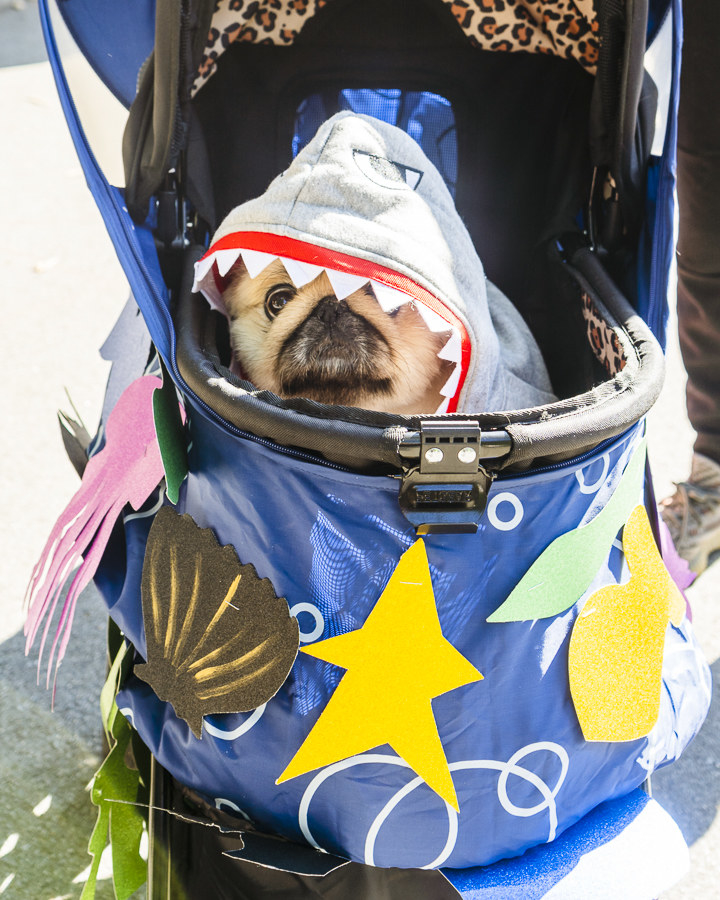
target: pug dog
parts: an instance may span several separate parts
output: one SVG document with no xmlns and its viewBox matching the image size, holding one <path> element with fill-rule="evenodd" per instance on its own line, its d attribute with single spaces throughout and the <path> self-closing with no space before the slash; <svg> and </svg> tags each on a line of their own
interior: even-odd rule
<svg viewBox="0 0 720 900">
<path fill-rule="evenodd" d="M 326 121 L 284 172 L 275 178 L 263 194 L 232 209 L 221 223 L 203 257 L 196 263 L 194 289 L 202 292 L 211 305 L 227 317 L 235 371 L 258 388 L 286 398 L 304 397 L 322 403 L 408 416 L 524 409 L 555 400 L 540 350 L 518 310 L 485 276 L 484 268 L 441 175 L 414 139 L 395 126 L 346 111 Z"/>
<path fill-rule="evenodd" d="M 260 389 L 266 389 L 284 398 L 303 397 L 327 404 L 360 407 L 369 410 L 410 415 L 434 412 L 443 399 L 440 392 L 454 365 L 438 356 L 449 335 L 431 331 L 413 303 L 406 302 L 387 312 L 380 306 L 370 282 L 339 301 L 325 270 L 301 287 L 296 287 L 279 258 L 252 279 L 242 261 L 236 263 L 227 277 L 223 298 L 229 320 L 230 340 L 235 360 L 244 376 Z"/>
</svg>

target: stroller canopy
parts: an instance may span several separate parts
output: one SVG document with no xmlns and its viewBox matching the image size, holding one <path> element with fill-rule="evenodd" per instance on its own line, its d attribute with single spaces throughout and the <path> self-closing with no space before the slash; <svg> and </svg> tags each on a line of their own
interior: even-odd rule
<svg viewBox="0 0 720 900">
<path fill-rule="evenodd" d="M 216 144 L 214 133 L 207 133 L 204 109 L 218 106 L 218 95 L 200 100 L 218 67 L 227 66 L 228 51 L 241 46 L 250 53 L 250 91 L 240 89 L 237 106 L 252 133 L 266 99 L 257 87 L 281 66 L 293 71 L 304 58 L 298 47 L 335 46 L 345 64 L 346 88 L 360 77 L 352 50 L 361 46 L 367 72 L 378 49 L 396 46 L 401 39 L 421 47 L 429 31 L 449 48 L 438 69 L 468 81 L 468 93 L 480 94 L 489 126 L 500 115 L 516 120 L 508 138 L 511 145 L 523 145 L 538 129 L 552 136 L 550 162 L 555 156 L 567 165 L 566 190 L 574 195 L 573 216 L 589 205 L 586 171 L 581 192 L 573 184 L 576 173 L 558 111 L 540 103 L 536 121 L 523 131 L 520 122 L 539 104 L 528 94 L 527 107 L 514 116 L 515 98 L 499 85 L 511 76 L 528 87 L 539 78 L 572 122 L 572 132 L 588 145 L 586 166 L 595 167 L 594 194 L 599 198 L 614 190 L 615 205 L 601 225 L 597 212 L 588 225 L 601 245 L 638 261 L 635 273 L 624 272 L 623 289 L 663 344 L 667 279 L 672 253 L 672 198 L 674 182 L 675 108 L 679 49 L 678 0 L 588 0 L 542 4 L 528 0 L 513 4 L 419 0 L 410 18 L 403 3 L 364 3 L 356 22 L 350 4 L 341 0 L 278 0 L 257 2 L 220 0 L 186 0 L 182 3 L 146 0 L 117 4 L 104 0 L 66 0 L 58 7 L 76 42 L 105 83 L 132 110 L 126 149 L 127 203 L 137 222 L 144 221 L 149 201 L 180 161 L 181 146 L 191 162 L 184 189 L 212 230 L 232 206 L 260 193 L 290 158 L 265 153 L 237 159 L 247 181 L 227 196 L 227 205 L 206 198 L 223 190 L 227 179 L 215 154 L 198 164 L 198 143 Z M 549 66 L 519 65 L 516 75 L 501 63 L 491 64 L 484 79 L 461 63 L 469 49 L 482 56 L 571 60 L 577 71 L 568 94 L 565 74 L 555 83 Z M 501 227 L 496 241 L 478 248 L 492 279 L 514 298 L 513 262 L 501 258 L 508 233 Z M 518 187 L 519 194 L 542 181 L 547 159 L 531 140 L 534 165 L 519 157 L 516 171 L 532 173 Z M 526 237 L 517 236 L 515 257 L 525 255 L 545 232 L 534 224 L 531 208 Z M 477 175 L 466 175 L 457 201 L 477 243 L 478 226 L 462 207 L 467 190 L 478 191 Z M 438 68 L 430 54 L 409 54 L 402 60 L 434 74 Z M 515 208 L 515 196 L 498 192 L 487 203 Z M 393 72 L 386 69 L 378 74 L 380 88 L 393 87 Z M 503 157 L 505 146 L 488 147 L 489 162 Z M 401 125 L 390 113 L 353 107 Z M 462 167 L 467 167 L 467 146 L 457 148 Z M 545 230 L 559 227 L 552 215 L 543 222 Z M 327 118 L 339 108 L 324 109 Z M 191 109 L 190 97 L 200 104 Z"/>
</svg>

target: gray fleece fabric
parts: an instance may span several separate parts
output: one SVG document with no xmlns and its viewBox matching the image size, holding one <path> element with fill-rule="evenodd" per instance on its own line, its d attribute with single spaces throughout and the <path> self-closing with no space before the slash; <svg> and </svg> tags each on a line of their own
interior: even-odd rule
<svg viewBox="0 0 720 900">
<path fill-rule="evenodd" d="M 506 297 L 487 280 L 481 262 L 442 177 L 415 140 L 398 128 L 370 117 L 343 111 L 326 121 L 285 172 L 272 181 L 265 194 L 234 209 L 222 223 L 212 241 L 239 231 L 264 232 L 289 237 L 376 263 L 407 276 L 431 292 L 464 323 L 471 342 L 470 364 L 458 404 L 458 411 L 468 413 L 492 412 L 538 406 L 555 400 L 540 350 L 520 314 Z"/>
</svg>

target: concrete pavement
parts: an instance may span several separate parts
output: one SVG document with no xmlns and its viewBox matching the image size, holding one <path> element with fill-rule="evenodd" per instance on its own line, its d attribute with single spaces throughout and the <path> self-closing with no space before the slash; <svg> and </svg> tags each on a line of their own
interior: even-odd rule
<svg viewBox="0 0 720 900">
<path fill-rule="evenodd" d="M 54 521 L 77 486 L 77 478 L 62 450 L 55 417 L 58 408 L 68 409 L 66 386 L 91 432 L 97 421 L 108 367 L 96 352 L 125 302 L 127 285 L 75 157 L 38 36 L 37 12 L 32 2 L 20 10 L 0 0 L 0 195 L 4 212 L 1 247 L 3 277 L 0 298 L 5 326 L 0 332 L 1 413 L 2 495 L 0 585 L 0 896 L 29 900 L 77 900 L 82 884 L 72 882 L 90 862 L 84 851 L 94 818 L 84 787 L 98 763 L 101 749 L 97 699 L 104 670 L 104 613 L 92 589 L 82 596 L 68 656 L 60 674 L 55 711 L 51 713 L 49 693 L 35 686 L 35 655 L 28 659 L 23 655 L 22 600 L 28 577 Z M 702 732 L 677 764 L 653 776 L 655 797 L 675 816 L 691 846 L 692 870 L 682 883 L 665 895 L 666 900 L 709 900 L 720 896 L 720 823 L 717 816 L 720 793 L 720 715 L 716 701 Z M 659 497 L 687 474 L 693 437 L 685 415 L 682 370 L 674 343 L 668 351 L 669 375 L 661 398 L 649 419 L 649 444 Z M 117 141 L 122 118 L 116 106 L 76 60 L 77 95 L 98 154 L 118 173 Z M 717 679 L 720 672 L 720 566 L 714 565 L 690 590 L 695 626 Z M 113 896 L 106 881 L 98 894 L 100 900 Z M 100 114 L 93 115 L 90 108 L 100 96 Z"/>
<path fill-rule="evenodd" d="M 102 758 L 98 697 L 105 666 L 105 617 L 94 589 L 82 595 L 69 653 L 61 672 L 54 713 L 45 687 L 36 687 L 35 657 L 24 657 L 22 602 L 28 577 L 56 517 L 77 487 L 77 476 L 64 457 L 56 421 L 56 410 L 69 409 L 66 386 L 90 429 L 95 429 L 108 368 L 96 353 L 128 295 L 123 275 L 85 182 L 62 116 L 48 64 L 40 36 L 35 3 L 20 10 L 0 5 L 0 66 L 0 179 L 3 215 L 1 250 L 3 275 L 0 299 L 5 327 L 1 330 L 0 455 L 2 459 L 0 533 L 4 550 L 0 571 L 0 895 L 15 900 L 78 899 L 82 889 L 82 875 L 90 860 L 85 849 L 96 817 L 85 788 Z M 114 894 L 106 879 L 98 892 L 98 900 L 110 900 Z"/>
</svg>

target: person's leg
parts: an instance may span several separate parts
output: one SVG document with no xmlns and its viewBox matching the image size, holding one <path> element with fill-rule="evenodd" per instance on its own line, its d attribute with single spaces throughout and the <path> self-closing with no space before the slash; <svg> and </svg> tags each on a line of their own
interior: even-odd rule
<svg viewBox="0 0 720 900">
<path fill-rule="evenodd" d="M 696 451 L 720 463 L 720 4 L 715 0 L 687 0 L 683 3 L 685 38 L 682 61 L 678 152 L 679 237 L 678 242 L 678 317 L 681 348 L 688 375 L 687 401 L 689 418 L 697 433 Z"/>
<path fill-rule="evenodd" d="M 716 0 L 683 0 L 684 38 L 681 78 L 678 147 L 679 238 L 678 243 L 678 323 L 681 351 L 688 375 L 687 406 L 689 419 L 697 434 L 692 470 L 689 480 L 679 486 L 675 495 L 662 503 L 663 517 L 669 526 L 680 552 L 698 573 L 707 566 L 709 553 L 720 549 L 720 2 Z"/>
</svg>

